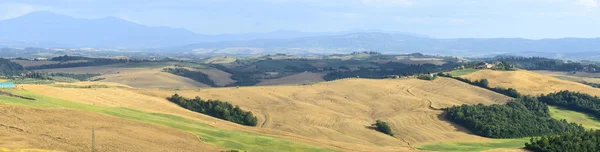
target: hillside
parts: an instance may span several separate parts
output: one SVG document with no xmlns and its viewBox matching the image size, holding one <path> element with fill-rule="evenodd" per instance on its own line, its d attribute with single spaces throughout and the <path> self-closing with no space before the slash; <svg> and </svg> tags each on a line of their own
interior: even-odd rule
<svg viewBox="0 0 600 152">
<path fill-rule="evenodd" d="M 470 104 L 479 103 L 489 104 L 506 102 L 510 98 L 451 79 L 441 78 L 434 81 L 425 81 L 413 79 L 393 80 L 346 79 L 330 82 L 324 82 L 311 85 L 300 85 L 253 87 L 173 90 L 118 88 L 94 88 L 90 89 L 68 88 L 34 85 L 22 85 L 23 89 L 44 95 L 82 103 L 103 106 L 118 106 L 159 113 L 171 114 L 194 120 L 220 128 L 258 132 L 281 137 L 288 139 L 326 147 L 334 147 L 345 150 L 376 151 L 388 151 L 393 150 L 408 151 L 413 145 L 451 141 L 483 141 L 487 139 L 465 133 L 455 126 L 439 118 L 440 111 L 433 109 L 464 103 Z M 199 96 L 205 99 L 218 99 L 228 101 L 254 113 L 259 119 L 260 128 L 246 127 L 185 110 L 164 99 L 176 92 L 187 97 Z M 374 123 L 376 119 L 386 120 L 394 129 L 396 138 L 379 133 L 366 127 Z M 458 93 L 454 90 L 463 90 Z"/>
<path fill-rule="evenodd" d="M 547 93 L 556 92 L 563 90 L 567 90 L 585 93 L 600 96 L 600 89 L 598 89 L 579 83 L 560 79 L 549 76 L 542 75 L 534 72 L 521 70 L 515 71 L 499 71 L 485 70 L 481 70 L 463 76 L 461 77 L 467 78 L 472 80 L 481 79 L 485 78 L 489 80 L 490 86 L 495 87 L 513 88 L 524 94 L 537 95 L 544 93 L 547 94 Z"/>
<path fill-rule="evenodd" d="M 209 87 L 209 85 L 203 84 L 188 78 L 183 77 L 171 74 L 166 72 L 162 72 L 163 67 L 173 66 L 173 63 L 145 63 L 140 65 L 132 64 L 120 64 L 100 66 L 92 66 L 68 68 L 45 69 L 36 71 L 52 73 L 69 73 L 84 74 L 88 73 L 97 74 L 103 74 L 95 78 L 105 78 L 101 82 L 110 82 L 119 83 L 133 87 L 140 88 L 164 88 L 173 89 L 186 88 Z M 233 80 L 226 78 L 219 78 L 222 76 L 228 76 L 224 72 L 216 70 L 210 71 L 211 76 L 215 77 L 216 82 L 226 83 Z"/>
<path fill-rule="evenodd" d="M 140 68 L 141 69 L 125 70 L 128 72 L 122 72 L 115 74 L 110 74 L 98 76 L 105 79 L 100 81 L 107 82 L 112 82 L 124 84 L 134 87 L 139 88 L 168 88 L 172 89 L 185 88 L 210 87 L 209 85 L 203 84 L 188 78 L 183 77 L 164 72 L 163 73 L 161 68 L 144 69 Z"/>
<path fill-rule="evenodd" d="M 304 73 L 300 73 L 283 77 L 274 79 L 264 79 L 259 83 L 256 85 L 273 85 L 292 84 L 306 84 L 319 82 L 326 81 L 322 78 L 327 74 L 323 73 L 303 72 Z"/>
<path fill-rule="evenodd" d="M 582 72 L 578 72 L 574 74 L 566 72 L 549 71 L 545 70 L 540 70 L 536 71 L 532 71 L 543 75 L 550 76 L 561 79 L 566 80 L 577 82 L 585 82 L 596 83 L 600 83 L 600 74 L 598 73 L 592 73 Z"/>
<path fill-rule="evenodd" d="M 189 97 L 199 96 L 205 99 L 217 99 L 229 101 L 251 111 L 259 116 L 261 127 L 285 131 L 308 137 L 332 141 L 348 143 L 364 146 L 399 146 L 399 142 L 406 146 L 433 142 L 463 140 L 461 141 L 481 140 L 485 139 L 462 132 L 451 124 L 442 120 L 437 116 L 442 112 L 431 109 L 466 103 L 470 104 L 479 103 L 489 104 L 506 102 L 509 98 L 483 89 L 478 88 L 450 79 L 442 78 L 432 82 L 413 79 L 396 80 L 347 79 L 336 81 L 319 83 L 311 85 L 226 88 L 172 91 L 153 90 L 152 94 L 161 97 L 166 97 L 176 92 L 181 95 Z M 386 120 L 393 128 L 397 138 L 392 138 L 365 128 L 376 121 L 376 119 Z M 451 90 L 465 90 L 460 93 Z"/>
<path fill-rule="evenodd" d="M 96 148 L 106 151 L 196 151 L 200 150 L 205 151 L 217 151 L 222 149 L 204 143 L 192 134 L 169 128 L 149 124 L 136 121 L 126 120 L 100 114 L 85 112 L 77 110 L 33 108 L 27 107 L 7 105 L 0 105 L 2 124 L 0 143 L 0 149 L 5 148 L 14 149 L 31 148 L 53 150 L 78 151 L 89 151 L 91 148 L 91 130 L 95 127 L 96 143 Z M 6 98 L 1 98 L 0 100 L 6 100 Z"/>
</svg>

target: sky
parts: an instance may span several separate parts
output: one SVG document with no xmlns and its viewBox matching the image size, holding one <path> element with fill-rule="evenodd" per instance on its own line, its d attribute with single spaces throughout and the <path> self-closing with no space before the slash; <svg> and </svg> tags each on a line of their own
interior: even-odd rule
<svg viewBox="0 0 600 152">
<path fill-rule="evenodd" d="M 282 30 L 289 30 L 309 32 L 335 32 L 362 29 L 367 30 L 379 30 L 414 33 L 439 38 L 482 38 L 515 37 L 536 39 L 547 38 L 580 37 L 587 38 L 600 36 L 600 0 L 0 0 L 0 20 L 17 17 L 34 11 L 47 11 L 82 18 L 97 18 L 113 16 L 141 24 L 153 26 L 166 26 L 186 29 L 203 34 L 221 34 L 258 33 Z"/>
</svg>

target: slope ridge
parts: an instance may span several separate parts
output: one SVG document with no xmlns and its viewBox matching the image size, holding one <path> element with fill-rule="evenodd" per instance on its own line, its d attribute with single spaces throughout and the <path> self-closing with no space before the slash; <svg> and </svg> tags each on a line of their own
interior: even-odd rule
<svg viewBox="0 0 600 152">
<path fill-rule="evenodd" d="M 560 79 L 549 76 L 542 75 L 534 72 L 522 70 L 514 71 L 501 71 L 485 70 L 481 70 L 476 72 L 462 76 L 462 77 L 473 80 L 484 79 L 488 79 L 489 83 L 491 87 L 496 87 L 513 88 L 522 93 L 532 95 L 538 95 L 544 93 L 544 94 L 566 90 L 585 93 L 592 95 L 600 96 L 600 89 L 598 89 L 579 83 Z"/>
</svg>

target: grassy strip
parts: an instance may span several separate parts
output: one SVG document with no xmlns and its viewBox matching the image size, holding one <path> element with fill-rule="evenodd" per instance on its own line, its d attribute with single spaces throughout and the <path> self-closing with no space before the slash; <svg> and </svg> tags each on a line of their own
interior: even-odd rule
<svg viewBox="0 0 600 152">
<path fill-rule="evenodd" d="M 559 120 L 562 119 L 566 119 L 567 121 L 576 123 L 580 124 L 584 127 L 590 129 L 600 129 L 600 121 L 591 115 L 590 115 L 583 113 L 565 109 L 559 107 L 553 106 L 548 106 L 550 113 L 551 113 L 551 117 Z"/>
<path fill-rule="evenodd" d="M 483 151 L 497 149 L 513 149 L 520 148 L 524 147 L 524 144 L 529 141 L 529 138 L 521 138 L 517 139 L 495 139 L 491 141 L 487 142 L 450 142 L 433 144 L 417 146 L 416 148 L 420 150 L 435 151 L 460 152 L 466 152 Z"/>
<path fill-rule="evenodd" d="M 456 70 L 450 72 L 451 75 L 457 77 L 457 76 L 461 76 L 465 75 L 478 71 L 478 69 L 468 68 L 464 69 Z"/>
<path fill-rule="evenodd" d="M 72 102 L 65 100 L 47 97 L 24 91 L 12 89 L 7 91 L 15 94 L 38 99 L 34 101 L 2 96 L 0 96 L 0 103 L 7 104 L 45 108 L 67 108 L 99 113 L 132 120 L 169 127 L 192 133 L 200 137 L 205 142 L 220 147 L 230 149 L 238 149 L 248 151 L 259 151 L 263 152 L 274 151 L 334 151 L 327 149 L 318 147 L 260 134 L 256 133 L 233 130 L 220 129 L 201 123 L 177 116 L 157 113 L 151 113 L 127 108 L 117 107 L 108 107 L 96 106 Z"/>
<path fill-rule="evenodd" d="M 55 82 L 51 80 L 43 80 L 28 78 L 24 78 L 26 79 L 17 79 L 13 80 L 14 84 L 52 84 Z"/>
</svg>

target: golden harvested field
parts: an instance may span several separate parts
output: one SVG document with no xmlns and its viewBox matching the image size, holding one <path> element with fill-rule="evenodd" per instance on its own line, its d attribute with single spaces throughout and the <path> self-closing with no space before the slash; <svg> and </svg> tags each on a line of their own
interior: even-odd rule
<svg viewBox="0 0 600 152">
<path fill-rule="evenodd" d="M 154 95 L 161 97 L 167 97 L 176 92 L 187 97 L 199 96 L 206 99 L 219 99 L 231 102 L 251 111 L 261 119 L 259 123 L 261 127 L 284 131 L 329 142 L 339 142 L 375 148 L 412 146 L 426 143 L 446 141 L 473 141 L 486 139 L 465 133 L 459 128 L 441 119 L 439 115 L 441 111 L 433 109 L 466 103 L 471 104 L 480 103 L 489 104 L 506 102 L 511 98 L 450 79 L 443 78 L 431 82 L 413 79 L 397 80 L 346 79 L 337 81 L 318 83 L 313 85 L 297 86 L 277 86 L 255 87 L 225 88 L 173 91 L 154 90 Z M 366 128 L 378 119 L 384 120 L 389 123 L 398 137 L 393 138 Z"/>
<path fill-rule="evenodd" d="M 138 88 L 168 88 L 173 89 L 186 88 L 209 87 L 209 85 L 203 84 L 188 78 L 179 76 L 165 72 L 162 72 L 162 68 L 131 68 L 133 69 L 128 69 L 123 72 L 112 74 L 107 74 L 98 77 L 105 78 L 102 82 L 110 82 L 119 83 L 127 85 Z"/>
<path fill-rule="evenodd" d="M 551 71 L 543 70 L 540 70 L 536 71 L 532 71 L 540 74 L 555 77 L 560 79 L 578 82 L 585 82 L 596 83 L 600 83 L 600 74 L 591 73 L 579 72 L 575 73 L 577 74 L 570 74 L 566 72 Z"/>
<path fill-rule="evenodd" d="M 95 127 L 95 137 L 96 149 L 103 151 L 135 151 L 139 152 L 154 151 L 219 151 L 219 148 L 206 144 L 199 140 L 195 135 L 174 129 L 152 125 L 140 122 L 127 120 L 105 115 L 75 110 L 61 109 L 48 109 L 32 108 L 20 106 L 0 105 L 0 119 L 2 122 L 0 125 L 0 147 L 11 149 L 39 149 L 63 151 L 91 151 L 91 130 Z"/>
<path fill-rule="evenodd" d="M 426 81 L 414 79 L 396 79 L 380 80 L 358 79 L 347 79 L 310 85 L 266 86 L 231 88 L 221 88 L 174 90 L 118 88 L 94 88 L 90 89 L 74 88 L 62 88 L 43 85 L 22 85 L 24 89 L 39 94 L 88 104 L 125 107 L 147 111 L 176 115 L 198 121 L 218 128 L 242 130 L 267 134 L 320 146 L 350 151 L 411 151 L 413 146 L 427 143 L 489 140 L 484 138 L 466 133 L 461 128 L 443 120 L 440 116 L 441 111 L 434 109 L 460 104 L 474 104 L 479 103 L 490 104 L 507 102 L 510 98 L 490 91 L 472 86 L 452 79 L 441 78 L 433 81 Z M 259 127 L 248 127 L 242 126 L 183 109 L 164 99 L 174 93 L 178 93 L 187 97 L 199 96 L 206 99 L 218 99 L 228 101 L 254 113 L 259 119 Z M 385 120 L 391 125 L 397 137 L 391 137 L 367 128 L 378 119 Z"/>
<path fill-rule="evenodd" d="M 304 73 L 300 73 L 275 79 L 265 79 L 261 81 L 262 82 L 256 85 L 272 85 L 293 84 L 305 84 L 319 82 L 326 81 L 322 78 L 327 74 L 325 73 L 324 73 L 302 72 Z"/>
<path fill-rule="evenodd" d="M 214 81 L 216 85 L 220 86 L 224 86 L 228 84 L 235 83 L 236 81 L 231 79 L 231 74 L 217 69 L 211 68 L 203 68 L 199 69 L 195 69 L 203 73 L 208 75 L 210 79 Z"/>
<path fill-rule="evenodd" d="M 600 89 L 598 89 L 579 83 L 560 79 L 549 76 L 542 75 L 534 72 L 522 70 L 514 71 L 501 71 L 485 70 L 481 70 L 476 72 L 462 76 L 462 77 L 473 80 L 481 79 L 485 78 L 489 80 L 490 86 L 495 87 L 513 88 L 522 93 L 533 95 L 538 95 L 544 93 L 559 92 L 557 91 L 565 90 L 576 91 L 589 94 L 594 95 L 600 96 Z"/>
</svg>

